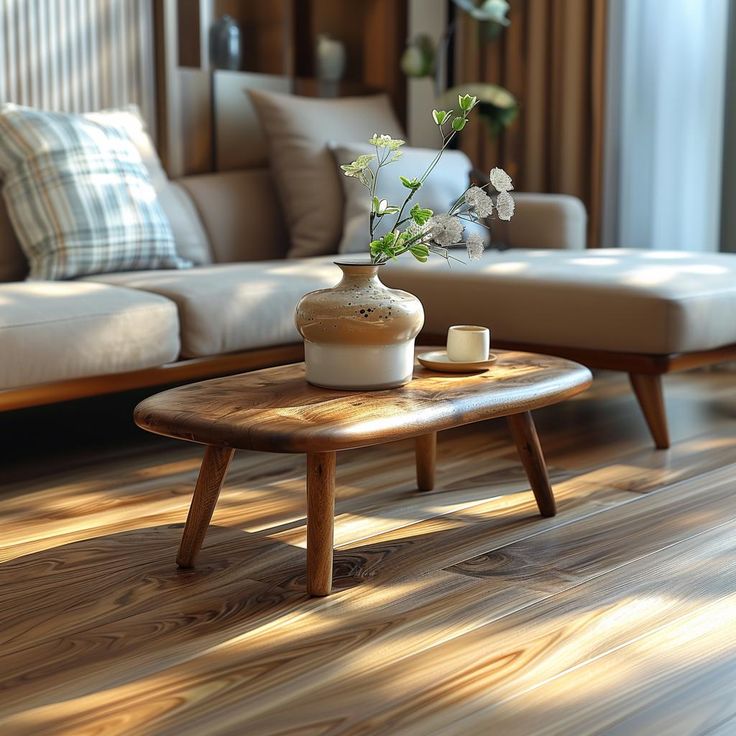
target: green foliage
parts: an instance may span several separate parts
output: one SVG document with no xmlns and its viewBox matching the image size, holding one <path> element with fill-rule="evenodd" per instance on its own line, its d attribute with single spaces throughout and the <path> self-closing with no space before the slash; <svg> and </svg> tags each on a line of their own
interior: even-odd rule
<svg viewBox="0 0 736 736">
<path fill-rule="evenodd" d="M 428 245 L 421 243 L 417 243 L 409 246 L 409 251 L 415 258 L 417 260 L 421 262 L 427 262 L 430 252 Z"/>
<path fill-rule="evenodd" d="M 411 199 L 428 178 L 457 133 L 466 127 L 470 113 L 479 102 L 475 94 L 457 94 L 458 114 L 452 109 L 432 110 L 432 116 L 442 140 L 439 150 L 420 177 L 400 176 L 401 185 L 409 191 L 400 207 L 393 205 L 378 195 L 378 180 L 381 169 L 397 160 L 401 154 L 401 148 L 405 142 L 385 134 L 374 134 L 368 142 L 375 148 L 375 153 L 360 155 L 354 162 L 341 166 L 344 175 L 356 178 L 369 190 L 371 207 L 369 220 L 370 238 L 370 250 L 372 262 L 380 264 L 408 252 L 421 262 L 426 261 L 430 253 L 438 253 L 447 258 L 445 249 L 432 242 L 428 233 L 421 228 L 428 223 L 433 216 L 433 211 L 416 204 L 405 214 Z M 376 237 L 377 230 L 388 215 L 396 216 L 390 231 L 381 237 Z M 413 222 L 408 231 L 402 231 L 401 227 L 409 221 Z"/>
<path fill-rule="evenodd" d="M 410 209 L 410 215 L 413 221 L 418 225 L 423 225 L 427 223 L 433 214 L 433 210 L 426 208 L 422 208 L 418 203 Z"/>
</svg>

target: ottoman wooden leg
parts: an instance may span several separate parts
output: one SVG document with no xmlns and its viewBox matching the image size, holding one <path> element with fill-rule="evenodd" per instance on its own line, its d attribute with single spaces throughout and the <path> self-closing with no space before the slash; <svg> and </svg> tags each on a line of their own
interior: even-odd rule
<svg viewBox="0 0 736 736">
<path fill-rule="evenodd" d="M 416 438 L 415 454 L 416 464 L 417 486 L 420 491 L 430 491 L 434 489 L 435 481 L 437 433 L 432 432 Z"/>
<path fill-rule="evenodd" d="M 194 560 L 201 547 L 216 504 L 223 481 L 233 455 L 234 449 L 207 445 L 189 511 L 176 561 L 178 566 L 182 568 L 190 568 L 194 566 Z"/>
<path fill-rule="evenodd" d="M 307 592 L 313 596 L 326 596 L 331 592 L 333 560 L 334 516 L 336 452 L 325 452 L 307 454 Z"/>
<path fill-rule="evenodd" d="M 527 475 L 541 515 L 547 517 L 556 516 L 556 504 L 550 484 L 544 459 L 535 426 L 530 412 L 524 412 L 519 414 L 511 415 L 507 417 L 509 427 L 517 448 L 518 453 Z"/>
<path fill-rule="evenodd" d="M 664 400 L 663 396 L 661 375 L 655 374 L 640 374 L 630 373 L 629 378 L 655 444 L 658 449 L 668 449 L 670 445 Z"/>
</svg>

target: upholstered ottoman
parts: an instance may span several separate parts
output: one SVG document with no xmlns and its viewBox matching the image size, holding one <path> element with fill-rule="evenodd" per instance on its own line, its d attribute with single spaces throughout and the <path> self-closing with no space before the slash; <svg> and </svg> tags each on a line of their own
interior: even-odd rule
<svg viewBox="0 0 736 736">
<path fill-rule="evenodd" d="M 386 268 L 381 278 L 386 284 L 411 291 L 423 301 L 426 315 L 424 338 L 443 339 L 448 326 L 459 322 L 491 326 L 494 346 L 546 353 L 570 358 L 591 367 L 627 371 L 657 448 L 667 448 L 669 441 L 661 385 L 662 374 L 736 358 L 736 255 L 623 249 L 600 249 L 587 251 L 529 250 L 487 251 L 479 263 L 448 265 L 440 259 L 425 264 L 397 263 Z"/>
</svg>

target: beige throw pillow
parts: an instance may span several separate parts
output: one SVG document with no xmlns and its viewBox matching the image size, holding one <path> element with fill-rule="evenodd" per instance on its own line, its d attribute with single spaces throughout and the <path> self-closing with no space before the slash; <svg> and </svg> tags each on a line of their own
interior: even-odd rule
<svg viewBox="0 0 736 736">
<path fill-rule="evenodd" d="M 458 198 L 462 196 L 469 184 L 469 177 L 472 167 L 470 159 L 461 150 L 446 151 L 424 184 L 411 200 L 411 204 L 418 203 L 438 214 L 446 213 Z M 341 175 L 345 198 L 343 233 L 339 248 L 339 253 L 367 253 L 369 242 L 370 197 L 366 188 L 355 178 Z M 402 184 L 399 177 L 404 176 L 411 179 L 421 176 L 436 156 L 437 150 L 403 146 L 400 160 L 381 169 L 377 192 L 381 199 L 387 199 L 390 205 L 400 206 L 409 192 Z M 339 165 L 353 162 L 360 154 L 374 153 L 374 148 L 367 144 L 332 144 L 336 170 L 340 172 Z M 465 235 L 475 231 L 488 242 L 488 230 L 477 223 L 465 222 Z M 387 229 L 379 227 L 375 235 L 383 235 Z"/>
<path fill-rule="evenodd" d="M 403 137 L 403 132 L 386 95 L 332 99 L 319 99 L 248 90 L 268 141 L 271 166 L 290 233 L 291 245 L 288 255 L 292 257 L 314 256 L 335 253 L 340 239 L 343 221 L 343 188 L 332 155 L 327 145 L 328 141 L 365 141 L 375 133 L 385 133 L 395 137 Z"/>
</svg>

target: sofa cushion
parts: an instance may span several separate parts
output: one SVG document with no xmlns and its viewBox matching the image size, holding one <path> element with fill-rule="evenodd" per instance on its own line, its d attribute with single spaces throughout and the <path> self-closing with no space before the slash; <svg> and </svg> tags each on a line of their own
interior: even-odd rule
<svg viewBox="0 0 736 736">
<path fill-rule="evenodd" d="M 295 343 L 300 340 L 294 324 L 294 312 L 298 300 L 309 291 L 334 285 L 340 280 L 340 271 L 332 262 L 332 257 L 255 262 L 244 264 L 221 264 L 184 271 L 160 271 L 108 274 L 90 278 L 110 284 L 121 285 L 165 296 L 175 302 L 179 309 L 183 357 L 201 357 L 230 352 Z"/>
<path fill-rule="evenodd" d="M 179 328 L 176 307 L 172 302 L 161 297 L 143 292 L 99 284 L 79 282 L 24 282 L 0 284 L 0 389 L 149 368 L 175 360 L 179 352 Z"/>
<path fill-rule="evenodd" d="M 188 194 L 178 183 L 169 179 L 165 171 L 137 106 L 130 105 L 122 109 L 88 113 L 83 116 L 102 125 L 114 125 L 123 128 L 138 150 L 152 182 L 160 204 L 168 219 L 173 233 L 177 251 L 181 257 L 197 265 L 208 263 L 212 260 L 208 239 L 195 207 Z"/>
<path fill-rule="evenodd" d="M 212 262 L 209 242 L 196 208 L 187 191 L 178 183 L 168 179 L 137 107 L 132 105 L 125 109 L 88 113 L 85 117 L 104 125 L 114 124 L 123 128 L 136 146 L 151 179 L 160 204 L 168 219 L 173 233 L 177 251 L 181 257 L 198 265 Z M 0 196 L 0 282 L 24 280 L 28 273 L 28 262 L 13 229 L 4 199 Z"/>
<path fill-rule="evenodd" d="M 339 142 L 364 141 L 377 132 L 399 137 L 403 134 L 386 95 L 332 99 L 316 99 L 250 90 L 250 94 L 268 141 L 271 165 L 290 232 L 292 257 L 314 256 L 336 252 L 342 229 L 343 203 L 342 185 L 327 143 L 333 140 Z"/>
<path fill-rule="evenodd" d="M 192 265 L 178 257 L 169 221 L 159 203 L 150 177 L 139 153 L 123 126 L 102 124 L 81 115 L 47 112 L 9 104 L 0 109 L 0 172 L 3 178 L 3 194 L 17 236 L 29 260 L 30 278 L 57 280 L 95 273 L 146 268 L 177 268 Z"/>
<path fill-rule="evenodd" d="M 285 257 L 289 247 L 288 234 L 270 170 L 265 168 L 228 171 L 185 177 L 178 181 L 187 191 L 196 205 L 208 234 L 214 260 L 219 263 L 275 259 Z"/>
<path fill-rule="evenodd" d="M 382 269 L 382 280 L 388 285 L 405 289 L 421 298 L 426 314 L 425 332 L 443 335 L 450 324 L 471 323 L 490 326 L 493 338 L 539 345 L 562 346 L 614 351 L 657 354 L 698 351 L 736 343 L 736 255 L 620 249 L 599 249 L 579 252 L 519 249 L 501 252 L 487 251 L 480 262 L 464 265 L 454 264 L 450 270 L 442 259 L 432 259 L 424 265 L 405 258 Z"/>
</svg>

